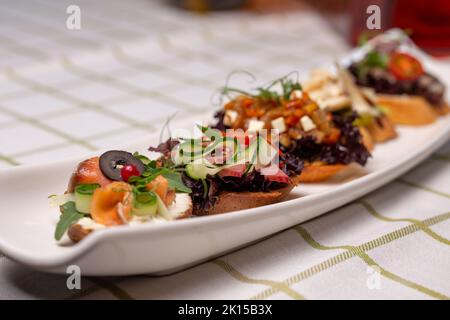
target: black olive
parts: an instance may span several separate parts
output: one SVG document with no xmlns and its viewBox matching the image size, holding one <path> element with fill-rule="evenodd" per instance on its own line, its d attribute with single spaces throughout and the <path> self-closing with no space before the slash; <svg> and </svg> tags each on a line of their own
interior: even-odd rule
<svg viewBox="0 0 450 320">
<path fill-rule="evenodd" d="M 111 150 L 106 152 L 101 155 L 99 160 L 100 168 L 103 174 L 108 178 L 115 181 L 123 181 L 121 174 L 121 169 L 126 165 L 134 165 L 141 175 L 145 168 L 143 163 L 138 159 L 128 152 L 115 150 Z"/>
</svg>

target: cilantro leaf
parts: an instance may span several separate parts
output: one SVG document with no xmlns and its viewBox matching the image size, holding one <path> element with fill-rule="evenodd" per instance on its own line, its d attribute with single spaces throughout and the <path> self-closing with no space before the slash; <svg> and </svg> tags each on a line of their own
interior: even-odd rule
<svg viewBox="0 0 450 320">
<path fill-rule="evenodd" d="M 56 240 L 60 240 L 69 227 L 75 223 L 83 217 L 84 217 L 84 215 L 76 210 L 75 206 L 75 202 L 71 201 L 69 201 L 62 205 L 61 208 L 62 214 L 60 215 L 60 219 L 56 227 L 55 233 L 54 236 Z"/>
</svg>

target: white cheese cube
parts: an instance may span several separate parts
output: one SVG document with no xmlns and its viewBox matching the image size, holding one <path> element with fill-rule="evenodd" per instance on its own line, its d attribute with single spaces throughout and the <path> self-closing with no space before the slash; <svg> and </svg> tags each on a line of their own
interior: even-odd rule
<svg viewBox="0 0 450 320">
<path fill-rule="evenodd" d="M 283 117 L 279 117 L 271 121 L 271 125 L 273 129 L 276 129 L 280 132 L 278 133 L 282 133 L 286 131 L 286 127 L 285 122 Z"/>
<path fill-rule="evenodd" d="M 255 119 L 250 119 L 248 123 L 248 127 L 247 131 L 252 132 L 256 132 L 264 128 L 265 123 L 262 121 Z"/>
<path fill-rule="evenodd" d="M 300 120 L 300 122 L 305 132 L 310 131 L 316 128 L 316 126 L 310 117 L 305 115 Z"/>
<path fill-rule="evenodd" d="M 301 99 L 303 97 L 303 93 L 302 91 L 297 89 L 298 90 L 293 90 L 290 95 L 290 99 Z"/>
<path fill-rule="evenodd" d="M 236 121 L 238 114 L 239 113 L 233 110 L 226 110 L 225 112 L 224 119 L 224 123 L 225 125 L 230 126 Z"/>
</svg>

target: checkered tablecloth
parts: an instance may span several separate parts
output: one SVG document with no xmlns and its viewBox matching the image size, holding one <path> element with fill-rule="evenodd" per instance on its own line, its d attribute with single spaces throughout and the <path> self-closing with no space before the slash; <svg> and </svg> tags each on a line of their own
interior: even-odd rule
<svg viewBox="0 0 450 320">
<path fill-rule="evenodd" d="M 72 31 L 65 28 L 66 8 L 73 1 L 1 1 L 0 20 L 0 167 L 4 168 L 75 156 L 99 149 L 113 147 L 158 131 L 165 120 L 175 113 L 180 117 L 189 114 L 213 112 L 214 93 L 233 70 L 247 70 L 262 83 L 296 70 L 305 76 L 309 69 L 337 59 L 350 50 L 324 19 L 308 11 L 260 16 L 242 12 L 197 16 L 150 1 L 78 1 L 82 15 L 82 30 Z M 167 277 L 83 278 L 82 290 L 68 291 L 65 277 L 35 272 L 0 256 L 0 298 L 100 298 L 213 299 L 220 298 L 285 299 L 343 298 L 446 299 L 450 298 L 450 143 L 436 154 L 410 173 L 366 197 L 326 215 L 280 233 L 258 243 L 197 267 Z M 236 86 L 250 85 L 243 73 L 232 78 Z"/>
</svg>

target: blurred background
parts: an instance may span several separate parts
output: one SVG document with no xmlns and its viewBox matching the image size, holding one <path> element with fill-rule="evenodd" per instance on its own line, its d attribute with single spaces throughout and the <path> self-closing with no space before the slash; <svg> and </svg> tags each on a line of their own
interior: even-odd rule
<svg viewBox="0 0 450 320">
<path fill-rule="evenodd" d="M 233 76 L 233 85 L 245 89 L 295 71 L 301 77 L 306 77 L 311 69 L 325 66 L 346 55 L 362 35 L 371 36 L 391 27 L 400 27 L 407 30 L 412 37 L 424 50 L 442 58 L 450 54 L 450 1 L 438 0 L 425 2 L 417 0 L 371 1 L 338 0 L 334 1 L 291 0 L 127 0 L 0 0 L 0 167 L 53 160 L 87 153 L 99 149 L 126 144 L 147 134 L 157 132 L 166 119 L 176 113 L 178 120 L 189 114 L 204 113 L 212 114 L 217 107 L 214 103 L 214 94 L 233 71 L 244 70 L 252 74 L 258 82 L 251 82 L 249 76 Z M 379 30 L 367 30 L 367 8 L 374 3 L 380 8 Z"/>
<path fill-rule="evenodd" d="M 189 28 L 208 28 L 208 24 L 220 23 L 226 21 L 244 21 L 255 16 L 280 16 L 297 12 L 319 14 L 325 22 L 331 25 L 333 30 L 350 44 L 354 46 L 362 32 L 374 34 L 391 27 L 399 27 L 408 30 L 419 45 L 431 53 L 438 55 L 448 55 L 450 51 L 450 2 L 445 0 L 422 1 L 418 0 L 337 0 L 333 1 L 327 0 L 190 0 L 131 0 L 127 1 L 99 0 L 94 1 L 84 0 L 1 0 L 0 17 L 0 65 L 4 67 L 20 65 L 38 59 L 43 59 L 60 54 L 72 53 L 79 50 L 90 50 L 99 46 L 146 38 L 173 31 Z M 82 19 L 82 29 L 77 31 L 65 29 L 66 8 L 74 4 L 80 6 Z M 366 27 L 367 6 L 377 4 L 381 10 L 381 30 L 368 31 Z M 304 29 L 303 33 L 315 33 L 319 36 L 319 29 Z"/>
</svg>

